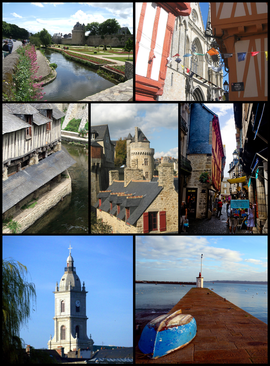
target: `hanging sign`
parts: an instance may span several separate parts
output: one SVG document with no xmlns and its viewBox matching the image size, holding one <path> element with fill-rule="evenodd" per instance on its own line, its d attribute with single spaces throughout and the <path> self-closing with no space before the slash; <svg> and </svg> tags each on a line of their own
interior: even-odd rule
<svg viewBox="0 0 270 366">
<path fill-rule="evenodd" d="M 237 82 L 235 83 L 231 83 L 231 91 L 244 91 L 244 82 Z"/>
</svg>

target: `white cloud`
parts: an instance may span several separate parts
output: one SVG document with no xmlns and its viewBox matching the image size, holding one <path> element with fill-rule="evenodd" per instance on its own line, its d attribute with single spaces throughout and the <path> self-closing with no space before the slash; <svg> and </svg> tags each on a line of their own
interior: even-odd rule
<svg viewBox="0 0 270 366">
<path fill-rule="evenodd" d="M 154 157 L 155 158 L 160 158 L 165 156 L 177 158 L 178 160 L 178 147 L 176 147 L 171 149 L 167 152 L 155 152 Z"/>
<path fill-rule="evenodd" d="M 12 16 L 13 14 L 13 16 L 18 18 L 22 18 L 23 17 L 19 15 L 14 12 L 15 13 L 11 13 Z"/>
<path fill-rule="evenodd" d="M 43 4 L 38 2 L 33 2 L 35 3 L 31 3 L 32 5 L 40 7 L 44 7 L 44 5 Z"/>
</svg>

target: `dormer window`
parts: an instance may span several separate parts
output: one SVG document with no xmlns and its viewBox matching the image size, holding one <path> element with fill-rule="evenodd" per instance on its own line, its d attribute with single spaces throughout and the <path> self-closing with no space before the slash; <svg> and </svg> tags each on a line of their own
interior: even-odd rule
<svg viewBox="0 0 270 366">
<path fill-rule="evenodd" d="M 126 208 L 126 220 L 128 220 L 130 216 L 130 208 Z"/>
<path fill-rule="evenodd" d="M 24 116 L 26 117 L 26 123 L 30 124 L 28 125 L 30 126 L 26 128 L 26 137 L 27 139 L 31 138 L 32 134 L 32 117 L 33 116 L 29 115 Z"/>
<path fill-rule="evenodd" d="M 120 212 L 120 204 L 117 204 L 117 216 Z"/>
</svg>

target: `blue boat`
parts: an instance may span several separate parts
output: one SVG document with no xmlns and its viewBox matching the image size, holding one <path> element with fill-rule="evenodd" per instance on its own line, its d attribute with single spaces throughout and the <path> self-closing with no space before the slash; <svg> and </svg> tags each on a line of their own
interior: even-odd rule
<svg viewBox="0 0 270 366">
<path fill-rule="evenodd" d="M 191 342 L 196 335 L 197 329 L 197 325 L 195 320 L 192 315 L 182 314 L 181 309 L 171 314 L 162 315 L 149 322 L 144 328 L 138 344 L 140 350 L 151 358 L 156 359 L 185 346 Z"/>
</svg>

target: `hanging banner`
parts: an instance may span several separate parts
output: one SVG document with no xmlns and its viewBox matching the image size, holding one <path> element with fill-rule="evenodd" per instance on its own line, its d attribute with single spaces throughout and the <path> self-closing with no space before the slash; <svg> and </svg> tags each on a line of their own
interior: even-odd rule
<svg viewBox="0 0 270 366">
<path fill-rule="evenodd" d="M 206 52 L 211 56 L 220 54 L 219 53 L 216 49 L 212 48 L 208 51 Z"/>
</svg>

